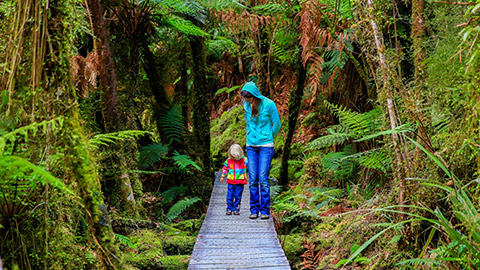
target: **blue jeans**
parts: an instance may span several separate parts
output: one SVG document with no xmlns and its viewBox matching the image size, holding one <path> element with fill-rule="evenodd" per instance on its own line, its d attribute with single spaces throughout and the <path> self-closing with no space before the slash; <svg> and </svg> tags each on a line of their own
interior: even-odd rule
<svg viewBox="0 0 480 270">
<path fill-rule="evenodd" d="M 263 215 L 269 215 L 270 211 L 270 190 L 269 175 L 271 163 L 274 152 L 274 147 L 255 147 L 247 146 L 248 169 L 249 177 L 250 201 L 250 208 L 251 214 L 258 214 L 259 212 Z"/>
<path fill-rule="evenodd" d="M 227 197 L 226 196 L 227 206 L 227 211 L 238 212 L 240 209 L 240 204 L 244 188 L 244 184 L 228 184 Z"/>
</svg>

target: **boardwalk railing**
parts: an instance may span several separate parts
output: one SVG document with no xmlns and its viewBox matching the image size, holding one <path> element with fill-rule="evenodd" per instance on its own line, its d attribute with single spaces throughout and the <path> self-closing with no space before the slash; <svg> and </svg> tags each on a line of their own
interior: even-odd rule
<svg viewBox="0 0 480 270">
<path fill-rule="evenodd" d="M 249 208 L 249 192 L 248 185 L 245 185 L 241 204 L 240 215 L 233 215 L 229 216 L 225 215 L 226 209 L 226 202 L 227 184 L 219 182 L 220 177 L 217 173 L 215 180 L 214 186 L 206 216 L 199 233 L 190 261 L 188 269 L 251 269 L 274 270 L 282 270 L 291 269 L 279 241 L 274 226 L 272 218 L 265 220 L 257 219 L 251 221 L 248 217 L 250 213 Z"/>
</svg>

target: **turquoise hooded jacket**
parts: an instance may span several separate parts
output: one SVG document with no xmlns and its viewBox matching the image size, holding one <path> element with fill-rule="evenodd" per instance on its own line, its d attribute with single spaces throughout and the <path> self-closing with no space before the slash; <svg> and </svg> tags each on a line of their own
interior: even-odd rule
<svg viewBox="0 0 480 270">
<path fill-rule="evenodd" d="M 260 94 L 260 92 L 254 82 L 248 82 L 243 86 L 242 91 L 246 91 L 250 93 L 261 100 L 259 107 L 259 112 L 258 117 L 254 116 L 252 118 L 251 104 L 246 101 L 244 105 L 247 134 L 247 146 L 261 146 L 267 144 L 273 144 L 274 137 L 277 135 L 281 127 L 280 119 L 276 105 L 272 100 Z"/>
</svg>

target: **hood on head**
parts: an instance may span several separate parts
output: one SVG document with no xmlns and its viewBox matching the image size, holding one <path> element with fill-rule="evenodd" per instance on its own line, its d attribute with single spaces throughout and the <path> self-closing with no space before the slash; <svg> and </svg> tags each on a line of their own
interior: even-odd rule
<svg viewBox="0 0 480 270">
<path fill-rule="evenodd" d="M 258 98 L 261 98 L 262 96 L 259 90 L 254 82 L 248 82 L 242 87 L 241 91 L 246 91 L 250 93 L 254 96 Z"/>
</svg>

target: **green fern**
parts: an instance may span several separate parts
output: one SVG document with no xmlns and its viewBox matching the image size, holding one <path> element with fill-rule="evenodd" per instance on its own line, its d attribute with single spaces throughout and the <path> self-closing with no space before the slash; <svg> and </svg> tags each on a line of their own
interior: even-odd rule
<svg viewBox="0 0 480 270">
<path fill-rule="evenodd" d="M 26 142 L 30 134 L 35 136 L 39 129 L 44 133 L 46 133 L 48 127 L 50 127 L 52 131 L 56 131 L 63 126 L 64 118 L 62 117 L 58 117 L 53 119 L 43 121 L 38 123 L 36 122 L 23 127 L 20 127 L 12 131 L 7 133 L 0 136 L 0 155 L 5 155 L 5 149 L 6 145 L 9 141 L 13 145 L 18 138 L 19 137 L 23 137 Z"/>
<path fill-rule="evenodd" d="M 178 186 L 170 188 L 161 194 L 162 200 L 162 204 L 166 204 L 174 200 L 185 192 L 187 188 L 182 185 L 181 185 L 179 186 Z"/>
<path fill-rule="evenodd" d="M 134 245 L 132 241 L 126 236 L 116 233 L 115 234 L 115 239 L 121 243 L 127 246 L 132 249 L 136 249 L 136 245 Z"/>
<path fill-rule="evenodd" d="M 320 137 L 311 142 L 306 145 L 305 150 L 310 151 L 308 150 L 316 151 L 314 150 L 319 150 L 329 146 L 336 145 L 340 145 L 344 143 L 350 139 L 350 135 L 346 133 L 342 134 L 336 133 Z"/>
<path fill-rule="evenodd" d="M 64 192 L 75 194 L 69 189 L 68 189 L 62 181 L 52 175 L 47 171 L 41 167 L 36 165 L 21 157 L 13 156 L 0 156 L 0 189 L 8 194 L 8 188 L 14 186 L 23 190 L 30 189 L 31 187 L 35 187 L 37 181 L 43 185 L 48 184 Z M 28 181 L 16 181 L 16 179 L 22 179 Z M 19 187 L 19 185 L 23 185 L 23 187 Z M 13 180 L 14 183 L 10 184 Z"/>
<path fill-rule="evenodd" d="M 171 15 L 166 19 L 167 23 L 180 32 L 181 32 L 188 35 L 204 37 L 210 35 L 204 31 L 200 28 L 194 25 L 191 21 L 187 20 L 184 19 L 178 16 Z"/>
<path fill-rule="evenodd" d="M 225 92 L 225 93 L 229 93 L 236 90 L 242 86 L 243 85 L 236 85 L 238 86 L 234 86 L 230 88 L 226 87 L 222 88 L 216 91 L 215 95 L 218 95 Z"/>
<path fill-rule="evenodd" d="M 168 152 L 168 145 L 164 145 L 160 143 L 154 143 L 156 144 L 151 144 L 147 146 L 141 147 L 139 151 L 140 155 L 139 160 L 139 167 L 142 168 L 150 168 L 152 167 L 162 160 L 166 159 L 166 156 Z"/>
<path fill-rule="evenodd" d="M 197 202 L 201 200 L 201 199 L 197 197 L 192 197 L 194 198 L 185 198 L 177 203 L 171 207 L 166 216 L 166 220 L 168 224 L 172 221 L 188 208 Z"/>
<path fill-rule="evenodd" d="M 179 106 L 175 105 L 169 110 L 164 114 L 159 117 L 159 124 L 163 132 L 165 132 L 168 141 L 167 144 L 169 144 L 174 141 L 181 142 L 181 135 L 183 128 L 183 117 Z"/>
<path fill-rule="evenodd" d="M 174 151 L 174 154 L 172 158 L 174 160 L 174 164 L 181 170 L 179 171 L 183 171 L 187 172 L 187 167 L 190 166 L 191 166 L 200 171 L 202 170 L 195 162 L 191 160 L 189 156 L 180 154 L 176 151 Z"/>
<path fill-rule="evenodd" d="M 370 111 L 365 113 L 354 112 L 343 107 L 338 105 L 332 104 L 327 101 L 325 101 L 326 106 L 337 116 L 341 125 L 347 128 L 352 131 L 350 134 L 354 139 L 358 139 L 364 136 L 380 131 L 380 127 L 382 126 L 382 112 L 379 106 Z"/>
<path fill-rule="evenodd" d="M 221 59 L 224 53 L 227 52 L 231 53 L 234 56 L 236 56 L 236 52 L 239 50 L 239 46 L 234 42 L 231 40 L 227 38 L 217 36 L 215 39 L 211 40 L 206 40 L 205 45 L 208 55 L 214 55 L 217 59 Z M 228 89 L 227 93 L 239 88 L 241 86 L 239 86 L 235 88 L 234 89 L 226 87 L 224 88 Z M 215 94 L 216 95 L 218 94 L 220 90 Z"/>
<path fill-rule="evenodd" d="M 383 148 L 379 149 L 377 149 L 369 150 L 366 155 L 360 157 L 359 161 L 361 165 L 362 166 L 366 168 L 372 169 L 384 172 L 385 173 L 389 170 L 391 163 L 390 157 L 389 156 Z"/>
<path fill-rule="evenodd" d="M 116 144 L 116 141 L 121 141 L 132 140 L 136 139 L 141 136 L 148 135 L 153 135 L 153 133 L 148 131 L 132 130 L 124 130 L 126 131 L 113 132 L 115 133 L 98 134 L 93 137 L 89 139 L 88 143 L 90 148 L 94 149 L 98 149 L 101 145 L 106 146 L 113 144 Z"/>
<path fill-rule="evenodd" d="M 257 11 L 259 14 L 266 15 L 277 14 L 282 12 L 287 8 L 285 5 L 276 3 L 268 3 L 264 5 L 260 5 L 252 7 L 252 9 Z"/>
</svg>

